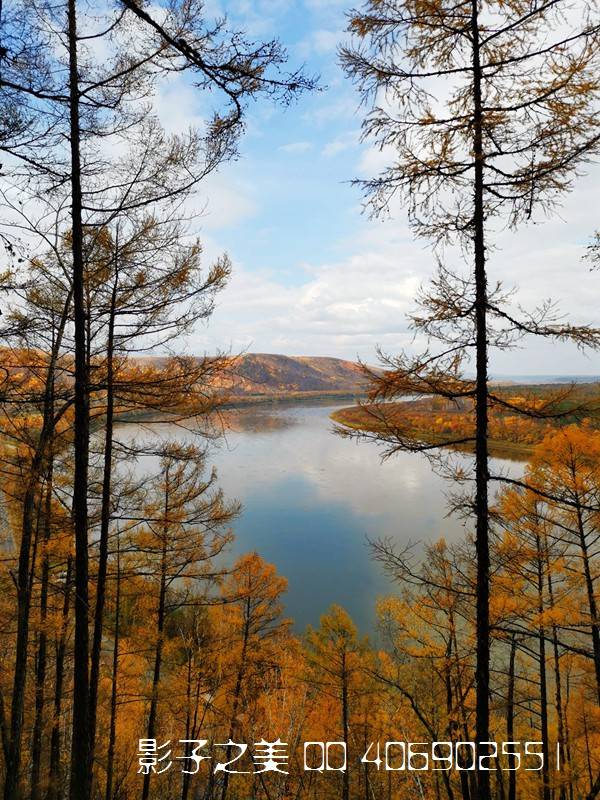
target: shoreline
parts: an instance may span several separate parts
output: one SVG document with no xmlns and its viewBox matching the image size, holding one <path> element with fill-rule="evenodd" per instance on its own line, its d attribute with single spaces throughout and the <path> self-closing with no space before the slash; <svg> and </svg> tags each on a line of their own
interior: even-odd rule
<svg viewBox="0 0 600 800">
<path fill-rule="evenodd" d="M 515 443 L 507 441 L 488 439 L 489 457 L 520 462 L 527 462 L 535 449 L 535 445 Z M 407 428 L 406 433 L 428 444 L 438 444 L 443 448 L 469 454 L 474 454 L 474 445 L 444 445 L 444 438 L 429 430 L 418 428 Z M 355 405 L 342 408 L 331 413 L 330 418 L 336 423 L 346 428 L 359 432 L 377 432 L 378 426 L 369 427 L 363 425 L 349 416 L 355 413 L 360 407 Z"/>
</svg>

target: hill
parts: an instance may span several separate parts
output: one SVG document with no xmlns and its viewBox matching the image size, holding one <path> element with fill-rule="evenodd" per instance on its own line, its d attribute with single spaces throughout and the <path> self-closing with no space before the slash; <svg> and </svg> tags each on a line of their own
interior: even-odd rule
<svg viewBox="0 0 600 800">
<path fill-rule="evenodd" d="M 364 394 L 366 383 L 361 367 L 357 363 L 332 357 L 288 356 L 275 354 L 252 353 L 230 358 L 227 372 L 220 377 L 217 385 L 233 400 L 243 400 L 306 396 L 316 397 L 321 395 L 330 396 L 337 395 L 347 397 L 358 394 Z M 168 356 L 141 356 L 134 360 L 141 364 L 150 363 L 159 368 L 167 362 Z"/>
<path fill-rule="evenodd" d="M 325 357 L 310 357 L 306 356 L 292 357 L 281 355 L 259 353 L 240 356 L 232 363 L 230 394 L 237 396 L 269 396 L 287 394 L 350 394 L 363 391 L 364 377 L 358 364 L 340 359 Z"/>
</svg>

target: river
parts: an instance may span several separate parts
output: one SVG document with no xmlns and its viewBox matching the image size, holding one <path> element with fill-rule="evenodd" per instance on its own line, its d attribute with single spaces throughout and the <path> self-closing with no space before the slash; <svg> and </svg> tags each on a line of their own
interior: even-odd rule
<svg viewBox="0 0 600 800">
<path fill-rule="evenodd" d="M 234 524 L 236 538 L 232 550 L 235 555 L 254 549 L 290 581 L 285 603 L 286 611 L 299 631 L 309 624 L 318 625 L 319 617 L 333 602 L 344 606 L 363 633 L 374 632 L 376 620 L 375 607 L 377 598 L 395 590 L 381 565 L 371 559 L 367 540 L 387 536 L 401 546 L 409 542 L 422 543 L 444 536 L 449 542 L 465 536 L 459 520 L 447 517 L 448 482 L 433 471 L 429 461 L 421 454 L 402 453 L 382 463 L 377 447 L 369 443 L 357 443 L 334 436 L 330 413 L 349 402 L 303 405 L 276 404 L 248 407 L 228 414 L 230 426 L 224 441 L 210 453 L 209 463 L 217 467 L 220 485 L 228 497 L 241 501 L 244 510 Z M 192 435 L 176 426 L 162 424 L 149 426 L 130 424 L 120 429 L 120 438 L 190 439 Z M 515 463 L 495 460 L 495 467 L 515 472 Z M 140 459 L 136 470 L 150 469 L 146 459 Z M 468 457 L 454 456 L 468 464 Z"/>
</svg>

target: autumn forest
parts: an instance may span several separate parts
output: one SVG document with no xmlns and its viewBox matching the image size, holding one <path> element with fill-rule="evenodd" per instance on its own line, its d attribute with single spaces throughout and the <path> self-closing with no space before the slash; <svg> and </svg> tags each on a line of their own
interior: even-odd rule
<svg viewBox="0 0 600 800">
<path fill-rule="evenodd" d="M 242 266 L 204 237 L 204 209 L 218 176 L 242 171 L 246 141 L 257 137 L 259 110 L 274 131 L 318 97 L 331 106 L 341 86 L 325 84 L 307 49 L 299 60 L 284 36 L 266 37 L 250 11 L 246 28 L 237 25 L 240 4 L 179 0 L 0 0 L 0 500 L 0 779 L 5 800 L 591 800 L 600 797 L 600 382 L 600 327 L 582 317 L 570 295 L 530 303 L 503 279 L 503 242 L 542 220 L 552 224 L 600 155 L 600 6 L 593 0 L 366 0 L 354 9 L 310 0 L 285 5 L 290 13 L 333 13 L 346 32 L 327 54 L 355 99 L 360 143 L 377 154 L 371 174 L 346 174 L 347 189 L 368 220 L 408 226 L 413 250 L 426 253 L 427 274 L 413 291 L 403 335 L 373 320 L 374 343 L 360 360 L 273 356 L 249 354 L 226 339 L 210 349 L 192 344 L 233 296 L 239 318 L 261 300 L 250 290 L 227 294 Z M 305 629 L 285 607 L 289 581 L 252 541 L 237 542 L 245 503 L 223 491 L 231 408 L 324 397 L 337 399 L 326 434 L 349 453 L 371 448 L 388 463 L 407 453 L 444 482 L 444 512 L 460 525 L 461 537 L 446 533 L 446 517 L 436 520 L 435 536 L 422 540 L 405 526 L 405 508 L 393 509 L 398 535 L 364 535 L 360 558 L 388 581 L 375 606 L 376 625 L 367 631 L 336 601 Z M 584 354 L 592 367 L 587 379 L 539 383 L 497 379 L 495 357 L 518 357 L 532 343 L 548 352 Z M 575 260 L 559 264 L 573 289 L 600 266 L 600 234 L 591 226 Z M 176 133 L 165 124 L 164 97 L 178 80 L 202 106 Z M 365 325 L 385 269 L 364 261 L 360 319 L 340 300 L 345 329 Z M 319 224 L 293 209 L 303 189 L 289 185 L 285 212 L 310 240 Z M 280 148 L 289 161 L 312 147 L 301 142 Z M 332 528 L 329 548 L 335 560 L 341 534 Z M 259 17 L 278 4 L 249 4 Z M 530 253 L 521 252 L 519 269 L 527 276 Z M 409 267 L 393 261 L 398 283 Z"/>
</svg>

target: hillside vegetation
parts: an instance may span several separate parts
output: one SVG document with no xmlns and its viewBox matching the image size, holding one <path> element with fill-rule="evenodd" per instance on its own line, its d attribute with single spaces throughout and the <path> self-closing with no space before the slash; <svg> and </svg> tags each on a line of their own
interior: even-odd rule
<svg viewBox="0 0 600 800">
<path fill-rule="evenodd" d="M 290 357 L 282 355 L 262 354 L 249 354 L 237 358 L 232 367 L 232 394 L 244 395 L 315 392 L 329 393 L 361 391 L 364 387 L 364 376 L 358 364 L 344 360 L 326 357 Z"/>
<path fill-rule="evenodd" d="M 228 359 L 227 368 L 214 375 L 212 383 L 234 398 L 243 398 L 299 395 L 303 396 L 326 395 L 349 395 L 365 392 L 365 378 L 360 366 L 353 362 L 332 357 L 290 356 L 274 354 L 250 353 Z M 139 359 L 140 363 L 152 363 L 156 368 L 168 362 L 168 358 L 154 357 Z"/>
<path fill-rule="evenodd" d="M 599 427 L 597 407 L 600 388 L 598 383 L 578 384 L 575 391 L 569 384 L 511 385 L 496 387 L 497 396 L 507 405 L 493 405 L 489 413 L 489 449 L 492 456 L 526 461 L 537 445 L 556 428 L 577 422 L 593 430 Z M 447 445 L 462 451 L 473 452 L 474 426 L 471 401 L 465 400 L 452 402 L 439 398 L 426 398 L 384 403 L 357 405 L 336 410 L 331 418 L 345 429 L 400 438 L 410 436 L 426 443 Z M 517 410 L 523 407 L 537 408 L 539 413 L 536 417 L 519 414 Z M 471 440 L 451 445 L 460 437 Z M 544 416 L 545 407 L 550 411 Z"/>
</svg>

